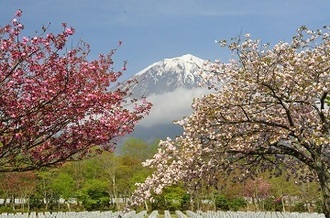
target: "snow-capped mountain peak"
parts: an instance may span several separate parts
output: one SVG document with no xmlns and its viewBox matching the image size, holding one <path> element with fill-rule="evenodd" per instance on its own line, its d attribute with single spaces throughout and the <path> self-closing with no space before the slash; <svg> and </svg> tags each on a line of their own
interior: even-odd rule
<svg viewBox="0 0 330 218">
<path fill-rule="evenodd" d="M 149 66 L 136 74 L 134 77 L 138 82 L 132 90 L 133 96 L 148 96 L 152 94 L 160 94 L 173 91 L 177 88 L 183 88 L 190 89 L 198 86 L 201 80 L 200 74 L 205 60 L 201 59 L 190 54 L 187 54 L 180 57 L 168 58 L 157 62 Z"/>
<path fill-rule="evenodd" d="M 162 67 L 163 67 L 163 71 L 158 72 L 158 74 L 160 74 L 165 71 L 170 70 L 176 70 L 176 68 L 183 68 L 188 72 L 195 69 L 196 66 L 201 67 L 203 64 L 204 60 L 194 56 L 190 54 L 187 54 L 180 57 L 168 58 L 165 59 L 157 62 L 144 69 L 136 74 L 136 76 L 142 75 L 143 74 L 147 72 L 152 68 L 157 67 L 157 68 Z"/>
</svg>

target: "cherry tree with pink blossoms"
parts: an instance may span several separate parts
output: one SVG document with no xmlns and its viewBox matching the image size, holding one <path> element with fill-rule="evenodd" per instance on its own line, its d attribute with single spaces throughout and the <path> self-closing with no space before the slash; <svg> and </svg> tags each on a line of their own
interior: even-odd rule
<svg viewBox="0 0 330 218">
<path fill-rule="evenodd" d="M 112 70 L 113 62 L 112 57 L 115 50 L 106 55 L 100 55 L 98 59 L 90 61 L 86 58 L 89 53 L 89 46 L 82 41 L 75 48 L 68 48 L 66 45 L 70 36 L 76 31 L 72 28 L 63 23 L 63 31 L 58 34 L 49 33 L 44 26 L 41 32 L 31 37 L 23 36 L 24 25 L 19 22 L 23 12 L 19 9 L 10 23 L 0 28 L 0 171 L 21 171 L 35 169 L 46 166 L 52 166 L 70 159 L 80 158 L 92 150 L 111 150 L 115 147 L 114 139 L 132 131 L 136 123 L 149 112 L 151 104 L 145 101 L 126 102 L 129 95 L 129 86 L 115 90 L 109 89 L 115 85 L 122 72 L 116 72 Z"/>
<path fill-rule="evenodd" d="M 219 40 L 219 45 L 228 47 L 236 58 L 228 63 L 217 62 L 208 67 L 209 71 L 207 80 L 215 78 L 220 82 L 212 86 L 216 88 L 213 93 L 194 100 L 192 105 L 194 112 L 189 116 L 178 122 L 184 129 L 184 133 L 175 139 L 170 139 L 160 142 L 158 153 L 152 158 L 143 164 L 154 169 L 154 173 L 138 186 L 136 191 L 132 197 L 132 204 L 138 204 L 158 193 L 165 187 L 178 182 L 183 182 L 188 185 L 192 183 L 197 184 L 200 179 L 212 183 L 220 175 L 240 181 L 248 177 L 256 177 L 258 173 L 268 170 L 275 174 L 287 173 L 293 175 L 304 175 L 302 180 L 307 181 L 315 179 L 319 182 L 323 197 L 323 211 L 327 218 L 330 218 L 330 144 L 329 131 L 330 113 L 328 104 L 330 81 L 330 36 L 328 27 L 314 31 L 301 26 L 290 43 L 280 41 L 272 47 L 268 44 L 262 44 L 260 39 L 252 39 L 249 34 L 235 38 L 228 42 Z M 236 176 L 228 176 L 234 171 Z"/>
</svg>

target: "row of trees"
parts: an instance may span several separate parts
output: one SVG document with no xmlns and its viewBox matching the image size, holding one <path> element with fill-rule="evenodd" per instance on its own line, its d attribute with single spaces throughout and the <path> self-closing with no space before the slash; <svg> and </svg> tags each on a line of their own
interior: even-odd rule
<svg viewBox="0 0 330 218">
<path fill-rule="evenodd" d="M 151 199 L 151 205 L 152 209 L 161 210 L 169 209 L 174 211 L 178 209 L 181 210 L 228 210 L 235 211 L 239 210 L 256 211 L 271 211 L 294 212 L 322 212 L 322 202 L 318 184 L 314 182 L 305 184 L 304 183 L 298 184 L 293 180 L 288 181 L 285 177 L 269 178 L 269 173 L 266 173 L 255 179 L 250 179 L 242 183 L 232 183 L 225 179 L 221 179 L 222 175 L 218 175 L 219 181 L 217 185 L 212 187 L 208 185 L 206 181 L 195 190 L 188 189 L 186 183 L 182 183 L 164 188 L 163 192 L 158 195 L 153 195 Z"/>
<path fill-rule="evenodd" d="M 36 171 L 20 172 L 10 172 L 0 174 L 1 183 L 0 188 L 1 198 L 8 200 L 2 203 L 6 210 L 43 210 L 47 211 L 56 210 L 82 210 L 123 209 L 123 205 L 126 205 L 126 201 L 131 195 L 135 189 L 135 182 L 141 182 L 150 174 L 150 170 L 143 168 L 141 162 L 155 153 L 156 143 L 149 146 L 141 140 L 135 139 L 129 139 L 123 146 L 120 155 L 109 152 L 105 152 L 99 155 L 80 161 L 69 162 L 58 168 L 48 169 L 47 168 Z M 17 200 L 25 200 L 19 202 Z"/>
<path fill-rule="evenodd" d="M 141 163 L 155 154 L 157 149 L 157 142 L 149 145 L 138 139 L 132 138 L 125 142 L 120 152 L 116 154 L 107 152 L 85 160 L 69 162 L 58 168 L 44 169 L 37 171 L 1 173 L 0 177 L 1 181 L 0 188 L 0 198 L 7 199 L 2 205 L 2 211 L 19 211 L 42 210 L 46 211 L 67 210 L 122 210 L 127 206 L 128 200 L 136 188 L 135 183 L 142 182 L 153 172 L 149 169 L 143 168 Z M 218 209 L 223 210 L 242 210 L 246 209 L 253 210 L 306 211 L 317 211 L 320 197 L 316 183 L 311 183 L 307 186 L 303 184 L 298 185 L 291 181 L 286 181 L 284 177 L 268 179 L 269 175 L 265 174 L 254 180 L 249 180 L 245 183 L 225 185 L 226 181 L 219 176 L 219 182 L 213 187 L 208 186 L 206 182 L 202 185 L 202 188 L 194 191 L 188 189 L 184 183 L 166 188 L 162 195 L 153 195 L 153 200 L 144 205 L 150 210 L 182 210 L 194 208 L 198 210 Z"/>
</svg>

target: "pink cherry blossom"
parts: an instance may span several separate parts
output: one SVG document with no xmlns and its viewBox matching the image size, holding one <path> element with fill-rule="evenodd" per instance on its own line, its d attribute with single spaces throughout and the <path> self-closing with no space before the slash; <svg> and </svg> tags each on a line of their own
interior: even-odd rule
<svg viewBox="0 0 330 218">
<path fill-rule="evenodd" d="M 15 16 L 20 17 L 22 16 L 22 10 L 20 9 L 16 11 Z"/>
<path fill-rule="evenodd" d="M 122 72 L 114 72 L 113 65 L 112 52 L 106 55 L 102 55 L 96 60 L 91 60 L 87 57 L 89 50 L 89 45 L 83 42 L 74 47 L 67 48 L 66 44 L 70 35 L 74 34 L 74 29 L 63 23 L 63 31 L 57 34 L 49 33 L 43 27 L 44 34 L 29 37 L 19 35 L 24 25 L 17 24 L 19 21 L 16 17 L 11 24 L 0 27 L 0 129 L 0 172 L 29 170 L 59 164 L 71 159 L 81 158 L 93 148 L 113 150 L 118 138 L 133 131 L 135 124 L 150 111 L 151 104 L 146 101 L 135 102 L 136 108 L 126 104 L 126 100 L 129 96 L 129 90 L 124 84 L 119 88 L 113 90 L 108 88 L 114 86 Z M 21 12 L 17 12 L 16 16 L 21 16 Z"/>
<path fill-rule="evenodd" d="M 74 30 L 71 26 L 70 28 L 66 28 L 65 32 L 69 35 L 73 35 L 75 31 L 75 28 Z"/>
</svg>

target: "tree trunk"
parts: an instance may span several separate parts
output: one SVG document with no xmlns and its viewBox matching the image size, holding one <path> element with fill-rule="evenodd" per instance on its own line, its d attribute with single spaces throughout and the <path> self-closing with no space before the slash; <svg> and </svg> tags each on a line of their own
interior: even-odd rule
<svg viewBox="0 0 330 218">
<path fill-rule="evenodd" d="M 150 211 L 149 210 L 146 200 L 145 202 L 144 200 L 145 206 L 146 211 Z"/>
<path fill-rule="evenodd" d="M 43 202 L 45 205 L 45 210 L 48 211 L 48 199 L 49 201 L 46 187 L 46 183 L 44 179 L 43 181 L 43 187 L 42 185 L 43 189 Z"/>
<path fill-rule="evenodd" d="M 285 205 L 284 197 L 283 194 L 281 198 L 282 208 L 282 212 L 284 212 L 285 214 L 286 210 Z"/>
<path fill-rule="evenodd" d="M 114 202 L 115 206 L 115 210 L 119 209 L 118 208 L 118 201 L 117 196 L 118 198 L 117 194 L 116 179 L 115 175 L 113 175 L 112 180 L 113 188 Z"/>
<path fill-rule="evenodd" d="M 71 211 L 70 202 L 69 204 L 68 200 L 65 200 L 68 210 Z"/>
<path fill-rule="evenodd" d="M 4 201 L 4 206 L 8 206 L 8 201 L 7 200 L 9 196 L 9 195 L 10 194 L 6 193 Z"/>
<path fill-rule="evenodd" d="M 27 202 L 27 211 L 29 214 L 30 210 L 30 197 L 28 197 Z"/>
<path fill-rule="evenodd" d="M 15 197 L 12 193 L 11 198 L 11 202 L 13 211 L 15 211 L 16 207 L 15 209 Z"/>
<path fill-rule="evenodd" d="M 318 170 L 318 176 L 322 194 L 323 200 L 323 206 L 322 208 L 326 218 L 330 218 L 330 169 L 322 164 L 322 166 L 320 170 Z"/>
</svg>

